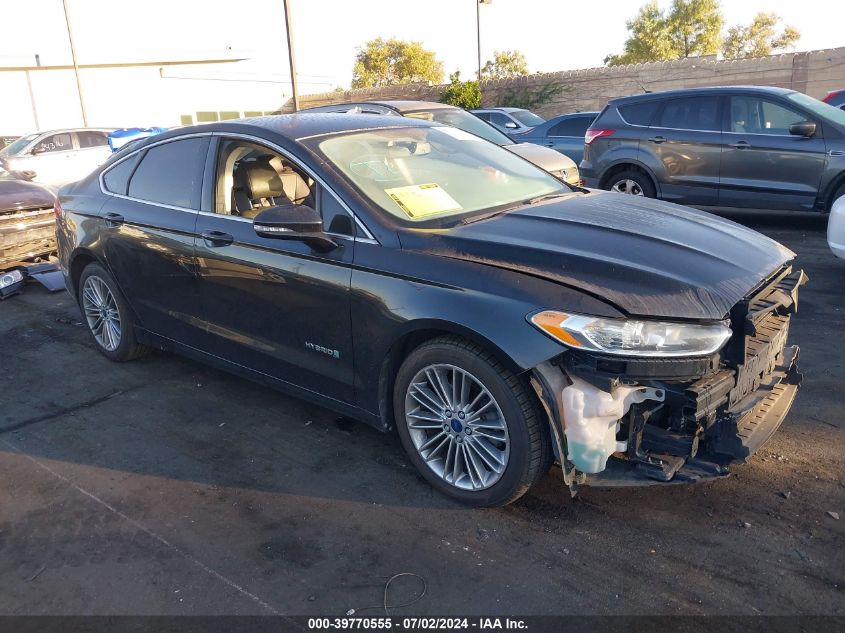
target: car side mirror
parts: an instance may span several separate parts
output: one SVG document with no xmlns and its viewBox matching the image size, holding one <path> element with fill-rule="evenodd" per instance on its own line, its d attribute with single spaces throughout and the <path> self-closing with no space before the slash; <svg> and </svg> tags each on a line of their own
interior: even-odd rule
<svg viewBox="0 0 845 633">
<path fill-rule="evenodd" d="M 506 128 L 511 129 L 516 129 L 519 127 L 518 126 L 514 121 L 509 121 L 504 124 L 505 129 Z"/>
<path fill-rule="evenodd" d="M 47 151 L 45 148 L 38 146 L 37 146 L 28 152 L 32 155 L 38 155 L 43 153 Z"/>
<path fill-rule="evenodd" d="M 306 205 L 289 203 L 272 207 L 260 212 L 253 220 L 254 231 L 260 236 L 275 239 L 302 241 L 319 252 L 329 252 L 340 245 L 324 232 L 322 218 L 316 210 Z"/>
<path fill-rule="evenodd" d="M 793 135 L 807 137 L 812 137 L 815 133 L 817 128 L 816 123 L 809 121 L 804 121 L 798 123 L 792 124 L 789 129 L 790 135 Z"/>
</svg>

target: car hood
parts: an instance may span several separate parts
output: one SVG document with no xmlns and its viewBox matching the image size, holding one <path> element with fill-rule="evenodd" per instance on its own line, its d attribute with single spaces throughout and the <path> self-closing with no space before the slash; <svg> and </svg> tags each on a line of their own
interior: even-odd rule
<svg viewBox="0 0 845 633">
<path fill-rule="evenodd" d="M 549 172 L 558 172 L 564 169 L 568 171 L 577 170 L 577 166 L 572 159 L 550 148 L 531 143 L 517 143 L 503 147 Z"/>
<path fill-rule="evenodd" d="M 48 207 L 54 204 L 55 196 L 53 191 L 48 187 L 40 184 L 18 179 L 5 177 L 0 179 L 0 212 L 36 207 Z"/>
<path fill-rule="evenodd" d="M 792 251 L 761 234 L 737 224 L 700 211 L 665 202 L 613 193 L 576 193 L 523 207 L 496 217 L 440 231 L 411 230 L 402 234 L 402 247 L 513 270 L 561 283 L 599 297 L 631 316 L 679 319 L 718 320 L 725 318 L 736 303 L 795 256 Z M 537 306 L 543 308 L 566 310 L 566 306 Z"/>
</svg>

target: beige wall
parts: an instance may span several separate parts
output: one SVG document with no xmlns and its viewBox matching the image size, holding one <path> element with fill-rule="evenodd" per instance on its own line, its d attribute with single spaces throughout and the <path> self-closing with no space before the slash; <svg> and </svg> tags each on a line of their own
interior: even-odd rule
<svg viewBox="0 0 845 633">
<path fill-rule="evenodd" d="M 829 90 L 845 87 L 845 47 L 834 49 L 777 55 L 749 60 L 718 61 L 712 56 L 673 61 L 538 74 L 510 80 L 481 82 L 483 105 L 488 107 L 500 104 L 500 98 L 509 91 L 533 90 L 550 83 L 560 83 L 565 89 L 548 102 L 533 109 L 542 115 L 551 116 L 572 111 L 599 110 L 612 98 L 649 91 L 723 85 L 764 85 L 791 88 L 821 99 Z M 303 96 L 300 100 L 300 108 L 344 102 L 378 99 L 406 99 L 438 101 L 444 87 L 413 84 L 392 86 L 381 89 L 363 89 Z M 283 113 L 292 111 L 292 102 L 286 102 L 282 108 Z"/>
</svg>

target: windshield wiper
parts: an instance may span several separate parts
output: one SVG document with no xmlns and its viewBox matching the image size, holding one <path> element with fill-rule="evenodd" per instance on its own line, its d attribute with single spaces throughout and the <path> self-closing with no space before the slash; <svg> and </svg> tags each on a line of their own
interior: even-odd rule
<svg viewBox="0 0 845 633">
<path fill-rule="evenodd" d="M 462 224 L 466 225 L 485 220 L 502 215 L 516 208 L 524 205 L 523 201 L 488 213 L 463 219 Z"/>
<path fill-rule="evenodd" d="M 527 200 L 523 203 L 529 205 L 533 205 L 544 200 L 567 196 L 575 192 L 573 191 L 565 191 L 559 192 L 550 193 L 534 197 Z"/>
</svg>

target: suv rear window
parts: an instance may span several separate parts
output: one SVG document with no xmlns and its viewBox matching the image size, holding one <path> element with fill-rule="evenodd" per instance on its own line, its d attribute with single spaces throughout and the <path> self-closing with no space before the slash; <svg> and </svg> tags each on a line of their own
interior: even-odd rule
<svg viewBox="0 0 845 633">
<path fill-rule="evenodd" d="M 660 104 L 659 101 L 654 100 L 650 101 L 638 102 L 620 106 L 618 109 L 623 118 L 627 123 L 635 125 L 646 126 L 650 125 L 653 118 Z"/>
<path fill-rule="evenodd" d="M 709 131 L 716 131 L 720 129 L 718 118 L 718 96 L 695 96 L 668 100 L 657 120 L 653 125 L 657 127 L 688 130 Z"/>
</svg>

